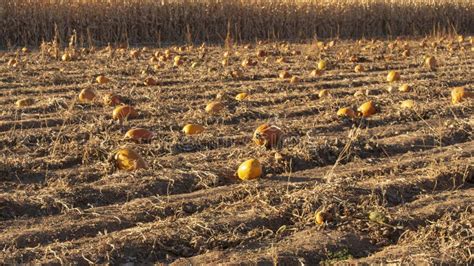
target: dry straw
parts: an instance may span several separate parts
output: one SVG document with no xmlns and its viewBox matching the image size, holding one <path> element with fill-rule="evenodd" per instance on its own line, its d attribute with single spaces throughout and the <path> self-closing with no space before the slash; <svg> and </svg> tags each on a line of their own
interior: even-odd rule
<svg viewBox="0 0 474 266">
<path fill-rule="evenodd" d="M 29 45 L 38 45 L 44 40 L 48 41 L 53 39 L 56 24 L 61 38 L 65 41 L 76 29 L 80 42 L 84 43 L 93 40 L 95 44 L 118 43 L 137 43 L 148 44 L 160 42 L 224 42 L 230 28 L 234 41 L 253 41 L 257 39 L 301 39 L 333 37 L 349 38 L 410 35 L 423 35 L 441 32 L 469 34 L 474 30 L 474 2 L 470 0 L 442 0 L 438 1 L 424 0 L 366 0 L 358 1 L 340 0 L 336 1 L 316 0 L 159 0 L 3 0 L 0 3 L 0 46 Z"/>
</svg>

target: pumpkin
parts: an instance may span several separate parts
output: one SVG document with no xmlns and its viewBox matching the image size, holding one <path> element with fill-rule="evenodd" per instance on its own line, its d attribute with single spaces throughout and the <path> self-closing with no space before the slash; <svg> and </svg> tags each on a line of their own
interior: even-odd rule
<svg viewBox="0 0 474 266">
<path fill-rule="evenodd" d="M 319 98 L 323 98 L 329 96 L 329 91 L 325 89 L 323 89 L 318 92 L 318 96 Z"/>
<path fill-rule="evenodd" d="M 244 67 L 253 66 L 257 65 L 257 61 L 253 61 L 252 59 L 244 59 L 241 64 L 243 68 Z"/>
<path fill-rule="evenodd" d="M 15 103 L 17 107 L 25 107 L 33 105 L 35 102 L 36 101 L 32 98 L 23 98 L 25 99 L 20 99 L 15 102 L 17 103 Z"/>
<path fill-rule="evenodd" d="M 368 117 L 376 113 L 375 103 L 374 105 L 373 101 L 368 101 L 360 106 L 357 110 L 359 112 L 359 116 L 366 117 Z"/>
<path fill-rule="evenodd" d="M 255 131 L 252 138 L 253 142 L 257 144 L 259 146 L 264 146 L 267 148 L 272 148 L 280 146 L 282 141 L 283 135 L 283 131 L 282 133 L 281 129 L 276 126 L 269 124 L 266 123 L 259 126 Z"/>
<path fill-rule="evenodd" d="M 354 94 L 354 97 L 359 97 L 364 96 L 366 95 L 366 91 L 361 89 L 357 90 Z"/>
<path fill-rule="evenodd" d="M 96 78 L 96 82 L 100 84 L 105 84 L 109 82 L 110 81 L 109 78 L 108 78 L 105 76 L 101 75 Z"/>
<path fill-rule="evenodd" d="M 313 77 L 317 77 L 322 75 L 323 73 L 323 71 L 318 69 L 314 70 L 313 70 L 310 75 Z"/>
<path fill-rule="evenodd" d="M 195 124 L 188 124 L 184 126 L 182 130 L 185 135 L 193 135 L 202 133 L 205 129 L 203 126 Z"/>
<path fill-rule="evenodd" d="M 140 50 L 133 50 L 130 52 L 130 56 L 135 59 L 138 59 L 139 58 L 141 54 Z"/>
<path fill-rule="evenodd" d="M 124 137 L 125 139 L 136 140 L 134 141 L 150 140 L 154 135 L 154 133 L 146 129 L 142 128 L 134 128 L 127 131 Z"/>
<path fill-rule="evenodd" d="M 239 69 L 233 71 L 232 70 L 230 74 L 232 78 L 237 79 L 242 78 L 243 76 L 243 72 Z"/>
<path fill-rule="evenodd" d="M 113 116 L 112 116 L 114 120 L 118 120 L 121 121 L 125 119 L 132 118 L 136 117 L 138 114 L 136 110 L 131 106 L 127 105 L 123 105 L 116 107 L 113 111 Z"/>
<path fill-rule="evenodd" d="M 275 60 L 277 61 L 274 62 L 279 63 L 286 63 L 286 59 L 282 57 L 281 57 Z"/>
<path fill-rule="evenodd" d="M 72 58 L 70 54 L 68 53 L 64 53 L 61 58 L 62 61 L 68 61 L 72 60 Z"/>
<path fill-rule="evenodd" d="M 356 114 L 354 110 L 350 108 L 344 107 L 345 108 L 340 108 L 337 112 L 337 116 L 342 117 L 355 118 L 356 116 Z"/>
<path fill-rule="evenodd" d="M 356 65 L 354 69 L 355 72 L 357 73 L 364 72 L 365 70 L 363 66 L 361 65 Z"/>
<path fill-rule="evenodd" d="M 173 66 L 176 67 L 177 67 L 184 64 L 184 62 L 181 58 L 180 60 L 174 61 Z"/>
<path fill-rule="evenodd" d="M 437 61 L 435 57 L 433 56 L 429 56 L 427 57 L 426 57 L 424 62 L 425 66 L 426 67 L 431 70 L 435 70 L 437 66 Z"/>
<path fill-rule="evenodd" d="M 300 79 L 296 76 L 292 76 L 290 80 L 290 83 L 293 84 L 299 83 Z"/>
<path fill-rule="evenodd" d="M 371 211 L 368 216 L 369 220 L 374 222 L 381 223 L 387 223 L 388 221 L 387 217 L 381 212 L 377 211 Z"/>
<path fill-rule="evenodd" d="M 8 64 L 8 66 L 12 67 L 16 67 L 18 63 L 16 59 L 10 59 L 7 64 Z"/>
<path fill-rule="evenodd" d="M 267 53 L 263 50 L 258 50 L 256 54 L 257 57 L 266 57 L 267 55 Z"/>
<path fill-rule="evenodd" d="M 116 106 L 121 104 L 122 102 L 122 100 L 120 96 L 112 93 L 109 93 L 103 96 L 103 101 L 104 105 L 109 106 Z"/>
<path fill-rule="evenodd" d="M 415 102 L 412 100 L 405 100 L 400 103 L 400 107 L 403 109 L 413 109 L 415 106 Z"/>
<path fill-rule="evenodd" d="M 224 58 L 221 62 L 222 66 L 228 66 L 229 64 L 229 60 L 226 58 Z"/>
<path fill-rule="evenodd" d="M 137 152 L 130 148 L 122 148 L 117 151 L 114 157 L 117 166 L 120 170 L 133 171 L 139 169 L 144 169 L 148 168 L 147 164 L 146 163 L 143 159 Z"/>
<path fill-rule="evenodd" d="M 242 180 L 248 180 L 255 179 L 261 177 L 263 171 L 262 170 L 262 166 L 260 162 L 256 159 L 249 159 L 241 164 L 238 168 L 237 173 L 238 177 Z"/>
<path fill-rule="evenodd" d="M 329 222 L 331 219 L 331 215 L 327 212 L 323 211 L 319 211 L 315 213 L 315 220 L 316 224 L 321 225 L 325 223 L 325 222 Z"/>
<path fill-rule="evenodd" d="M 408 85 L 408 84 L 404 84 L 402 85 L 397 89 L 401 92 L 407 92 L 411 91 L 411 86 Z"/>
<path fill-rule="evenodd" d="M 279 78 L 282 79 L 286 79 L 291 78 L 291 74 L 290 76 L 289 72 L 285 71 L 283 71 L 279 73 Z"/>
<path fill-rule="evenodd" d="M 218 101 L 214 101 L 210 103 L 205 107 L 205 112 L 208 113 L 212 114 L 216 114 L 220 112 L 224 109 L 224 105 L 220 102 Z"/>
<path fill-rule="evenodd" d="M 388 82 L 392 82 L 400 80 L 400 73 L 396 71 L 393 70 L 389 72 L 386 79 Z"/>
<path fill-rule="evenodd" d="M 325 60 L 321 60 L 319 61 L 317 66 L 319 70 L 325 70 L 327 66 L 327 62 Z"/>
<path fill-rule="evenodd" d="M 84 103 L 92 102 L 96 96 L 96 94 L 94 90 L 89 88 L 86 88 L 82 90 L 81 91 L 79 94 L 79 102 Z"/>
<path fill-rule="evenodd" d="M 473 96 L 473 94 L 469 92 L 463 87 L 455 87 L 457 88 L 453 88 L 451 92 L 452 103 L 455 104 L 462 102 L 465 98 L 472 98 Z"/>
<path fill-rule="evenodd" d="M 242 93 L 240 93 L 235 96 L 235 99 L 238 101 L 243 101 L 246 97 L 247 99 L 248 94 L 244 92 Z"/>
<path fill-rule="evenodd" d="M 158 84 L 156 80 L 151 77 L 149 77 L 144 80 L 144 85 L 147 86 L 154 86 Z"/>
</svg>

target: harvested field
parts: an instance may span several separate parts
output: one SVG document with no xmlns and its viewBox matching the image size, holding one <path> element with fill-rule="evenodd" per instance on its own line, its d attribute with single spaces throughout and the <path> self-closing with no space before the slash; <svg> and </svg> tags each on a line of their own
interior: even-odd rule
<svg viewBox="0 0 474 266">
<path fill-rule="evenodd" d="M 0 113 L 0 261 L 7 263 L 171 263 L 178 265 L 227 263 L 242 264 L 306 264 L 345 262 L 374 263 L 473 263 L 473 216 L 474 114 L 472 97 L 454 105 L 451 101 L 451 89 L 458 86 L 473 92 L 474 55 L 472 39 L 445 37 L 440 39 L 403 39 L 395 41 L 345 41 L 305 44 L 275 42 L 232 46 L 168 47 L 172 59 L 166 60 L 165 48 L 149 47 L 131 55 L 130 48 L 70 49 L 70 61 L 55 60 L 49 54 L 54 48 L 43 46 L 42 51 L 22 52 L 2 52 L 0 56 L 0 102 L 4 107 Z M 285 136 L 280 150 L 260 148 L 251 141 L 255 129 L 266 121 L 280 127 Z M 122 146 L 133 147 L 150 167 L 130 172 L 116 170 L 112 155 Z M 120 124 L 112 120 L 113 107 L 103 105 L 101 96 L 114 92 L 138 110 L 138 116 Z M 258 180 L 240 181 L 234 174 L 240 163 L 250 158 L 257 158 L 264 167 L 264 176 Z M 338 118 L 336 112 L 343 107 L 356 108 L 369 99 L 376 103 L 377 113 L 367 118 Z M 155 133 L 151 141 L 137 144 L 122 137 L 132 127 L 146 128 Z M 187 123 L 202 124 L 206 131 L 196 136 L 185 136 L 180 130 Z M 91 103 L 78 103 L 79 92 L 87 88 L 95 90 L 99 96 Z M 217 98 L 224 104 L 224 111 L 215 116 L 204 111 L 207 104 Z M 402 79 L 389 84 L 386 80 L 389 70 L 398 70 Z M 328 62 L 322 75 L 311 76 L 321 58 Z M 430 69 L 423 64 L 425 55 L 436 56 L 437 66 Z M 300 78 L 298 82 L 278 78 L 282 70 Z M 323 224 L 315 224 L 315 214 L 322 210 L 328 215 Z M 16 101 L 28 97 L 35 101 L 32 105 L 17 108 Z M 401 109 L 400 102 L 410 99 L 416 103 L 414 109 Z M 109 77 L 110 83 L 98 84 L 96 79 L 100 74 Z M 410 84 L 411 91 L 401 93 L 398 89 L 402 83 Z M 241 66 L 244 58 L 255 60 L 256 66 Z M 242 91 L 250 95 L 241 102 L 233 98 Z M 152 76 L 158 84 L 146 86 L 143 80 Z M 369 219 L 369 214 L 377 211 L 382 219 Z M 172 66 L 175 55 L 181 55 L 181 63 Z M 319 97 L 320 89 L 326 89 L 330 95 Z M 355 65 L 361 65 L 366 71 L 354 72 Z M 227 65 L 222 64 L 225 52 L 229 53 Z M 264 51 L 266 56 L 256 57 L 258 49 Z"/>
</svg>

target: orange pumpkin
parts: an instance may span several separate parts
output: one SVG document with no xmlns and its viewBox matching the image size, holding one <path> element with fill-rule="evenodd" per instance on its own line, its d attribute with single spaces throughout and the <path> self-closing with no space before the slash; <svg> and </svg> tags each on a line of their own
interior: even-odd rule
<svg viewBox="0 0 474 266">
<path fill-rule="evenodd" d="M 120 96 L 112 93 L 110 93 L 103 96 L 103 101 L 104 105 L 109 106 L 116 106 L 121 104 L 122 102 L 122 100 Z"/>
<path fill-rule="evenodd" d="M 264 146 L 267 148 L 272 148 L 276 147 L 281 146 L 282 138 L 283 138 L 283 134 L 280 128 L 270 124 L 263 124 L 258 127 L 255 131 L 253 135 L 253 141 L 259 146 Z"/>
<path fill-rule="evenodd" d="M 455 87 L 457 88 L 453 88 L 451 92 L 452 103 L 455 104 L 462 102 L 465 99 L 474 97 L 474 94 L 468 91 L 463 87 Z"/>
<path fill-rule="evenodd" d="M 315 215 L 315 220 L 316 224 L 321 225 L 327 222 L 331 221 L 331 216 L 328 212 L 322 211 L 318 211 Z"/>
<path fill-rule="evenodd" d="M 121 121 L 125 119 L 132 118 L 136 117 L 138 114 L 136 110 L 131 106 L 127 105 L 117 106 L 113 111 L 113 119 Z"/>
<path fill-rule="evenodd" d="M 429 56 L 425 58 L 425 62 L 424 62 L 426 67 L 431 70 L 435 70 L 437 66 L 437 61 L 435 57 L 433 56 Z"/>
<path fill-rule="evenodd" d="M 376 113 L 375 103 L 374 105 L 373 101 L 368 101 L 360 106 L 357 110 L 359 112 L 359 116 L 366 117 L 368 117 Z"/>
<path fill-rule="evenodd" d="M 208 104 L 205 109 L 206 113 L 215 114 L 219 113 L 220 112 L 224 109 L 224 105 L 220 102 L 219 101 L 215 101 Z"/>
<path fill-rule="evenodd" d="M 154 86 L 158 84 L 156 80 L 151 77 L 149 77 L 145 79 L 144 84 L 146 86 Z"/>
<path fill-rule="evenodd" d="M 139 169 L 144 169 L 148 167 L 147 163 L 143 160 L 143 159 L 137 152 L 130 148 L 123 148 L 118 150 L 114 157 L 115 160 L 118 168 L 121 170 L 132 171 Z"/>
<path fill-rule="evenodd" d="M 154 133 L 146 129 L 142 128 L 134 128 L 127 131 L 124 138 L 127 139 L 138 141 L 146 140 L 150 140 L 154 135 Z"/>
<path fill-rule="evenodd" d="M 96 94 L 93 89 L 87 88 L 81 91 L 79 95 L 79 102 L 84 103 L 92 102 L 96 96 Z"/>
<path fill-rule="evenodd" d="M 400 79 L 400 73 L 396 71 L 393 71 L 393 70 L 389 72 L 386 79 L 389 83 L 390 82 L 399 81 Z"/>
<path fill-rule="evenodd" d="M 356 118 L 356 114 L 353 109 L 345 107 L 346 108 L 342 108 L 337 111 L 337 116 L 342 117 Z"/>
<path fill-rule="evenodd" d="M 110 81 L 109 78 L 108 78 L 105 76 L 101 75 L 96 78 L 97 83 L 101 84 L 105 84 L 109 82 Z"/>
<path fill-rule="evenodd" d="M 283 71 L 279 73 L 279 78 L 282 79 L 286 79 L 291 78 L 291 76 L 287 71 Z"/>
<path fill-rule="evenodd" d="M 241 164 L 238 169 L 237 172 L 238 177 L 242 180 L 249 180 L 258 178 L 262 176 L 263 171 L 261 163 L 256 159 L 249 159 Z"/>
</svg>

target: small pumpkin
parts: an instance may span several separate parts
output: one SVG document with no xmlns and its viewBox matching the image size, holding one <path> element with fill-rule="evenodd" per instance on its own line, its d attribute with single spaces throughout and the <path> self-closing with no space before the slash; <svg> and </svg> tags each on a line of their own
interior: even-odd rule
<svg viewBox="0 0 474 266">
<path fill-rule="evenodd" d="M 401 76 L 400 77 L 400 73 L 396 71 L 393 70 L 389 72 L 386 79 L 389 83 L 390 82 L 399 81 Z"/>
<path fill-rule="evenodd" d="M 259 146 L 264 146 L 269 149 L 270 148 L 272 148 L 280 146 L 282 142 L 283 134 L 282 130 L 278 127 L 277 126 L 265 123 L 265 124 L 260 125 L 254 132 L 252 140 L 255 143 Z"/>
<path fill-rule="evenodd" d="M 33 105 L 35 102 L 36 101 L 32 98 L 25 98 L 17 100 L 15 104 L 16 104 L 17 107 L 25 107 Z"/>
<path fill-rule="evenodd" d="M 400 107 L 403 109 L 413 109 L 415 106 L 415 102 L 412 100 L 405 100 L 400 103 Z"/>
<path fill-rule="evenodd" d="M 156 80 L 151 77 L 147 77 L 144 81 L 144 85 L 147 86 L 155 86 L 159 83 Z"/>
<path fill-rule="evenodd" d="M 96 94 L 94 90 L 89 88 L 86 88 L 82 90 L 81 91 L 79 94 L 79 102 L 84 103 L 89 103 L 93 101 L 96 96 Z"/>
<path fill-rule="evenodd" d="M 355 118 L 356 117 L 356 113 L 352 108 L 344 107 L 345 108 L 341 108 L 337 111 L 337 115 L 338 117 L 342 117 Z"/>
<path fill-rule="evenodd" d="M 214 102 L 210 102 L 205 108 L 206 113 L 212 114 L 216 114 L 220 112 L 224 109 L 224 105 L 219 101 L 212 101 Z"/>
<path fill-rule="evenodd" d="M 16 59 L 10 59 L 7 64 L 7 65 L 11 67 L 15 67 L 19 64 L 18 63 Z"/>
<path fill-rule="evenodd" d="M 300 82 L 300 79 L 296 76 L 292 76 L 290 80 L 291 85 L 292 84 L 296 84 Z"/>
<path fill-rule="evenodd" d="M 130 57 L 136 59 L 138 59 L 139 58 L 141 54 L 140 50 L 134 50 L 130 51 Z"/>
<path fill-rule="evenodd" d="M 264 50 L 258 50 L 256 54 L 257 57 L 266 57 L 267 55 L 266 51 Z"/>
<path fill-rule="evenodd" d="M 100 84 L 105 84 L 109 82 L 110 80 L 110 79 L 103 75 L 101 75 L 96 78 L 96 82 Z"/>
<path fill-rule="evenodd" d="M 322 210 L 315 213 L 315 222 L 317 225 L 321 225 L 332 220 L 332 219 L 331 215 L 327 212 Z"/>
<path fill-rule="evenodd" d="M 319 70 L 325 70 L 327 66 L 327 61 L 323 60 L 321 60 L 319 61 L 317 66 Z"/>
<path fill-rule="evenodd" d="M 244 59 L 241 64 L 243 66 L 241 67 L 255 66 L 257 65 L 257 61 L 255 61 L 251 59 Z"/>
<path fill-rule="evenodd" d="M 316 69 L 314 70 L 309 74 L 313 77 L 317 77 L 321 76 L 324 72 L 323 70 Z"/>
<path fill-rule="evenodd" d="M 289 72 L 287 71 L 281 71 L 279 74 L 279 78 L 282 79 L 287 79 L 291 78 L 291 76 Z"/>
<path fill-rule="evenodd" d="M 382 212 L 378 211 L 371 211 L 368 216 L 369 220 L 378 223 L 387 223 L 388 221 L 387 217 Z"/>
<path fill-rule="evenodd" d="M 256 159 L 249 159 L 241 164 L 238 168 L 237 173 L 238 177 L 242 180 L 248 180 L 255 179 L 261 177 L 262 173 L 263 172 L 261 163 Z"/>
<path fill-rule="evenodd" d="M 72 55 L 71 57 L 70 53 L 64 53 L 61 58 L 62 61 L 71 61 L 72 59 Z"/>
<path fill-rule="evenodd" d="M 184 126 L 182 130 L 185 135 L 194 135 L 202 133 L 205 129 L 203 126 L 196 124 L 188 124 Z"/>
<path fill-rule="evenodd" d="M 144 160 L 137 152 L 130 148 L 122 148 L 117 151 L 114 157 L 117 167 L 121 170 L 132 171 L 140 169 L 144 169 L 149 168 L 147 164 Z"/>
<path fill-rule="evenodd" d="M 465 99 L 474 97 L 473 93 L 471 93 L 468 91 L 463 87 L 456 87 L 451 90 L 451 95 L 452 103 L 455 104 L 462 102 Z"/>
<path fill-rule="evenodd" d="M 365 71 L 364 67 L 361 65 L 356 65 L 354 69 L 354 70 L 356 73 L 360 73 Z"/>
<path fill-rule="evenodd" d="M 359 116 L 365 117 L 369 117 L 376 113 L 377 112 L 376 109 L 375 104 L 372 102 L 374 101 L 368 101 L 361 105 L 357 110 L 359 112 Z"/>
<path fill-rule="evenodd" d="M 116 106 L 122 104 L 122 100 L 120 96 L 112 93 L 108 93 L 103 96 L 103 102 L 105 106 Z"/>
<path fill-rule="evenodd" d="M 327 89 L 323 89 L 318 92 L 318 97 L 321 98 L 328 97 L 330 95 L 328 90 Z"/>
<path fill-rule="evenodd" d="M 116 120 L 122 121 L 122 120 L 136 117 L 138 114 L 136 110 L 131 106 L 127 105 L 123 105 L 116 107 L 113 111 L 113 119 Z"/>
<path fill-rule="evenodd" d="M 142 128 L 134 128 L 129 130 L 128 130 L 125 135 L 124 138 L 136 141 L 145 141 L 153 139 L 154 133 L 149 130 Z"/>
<path fill-rule="evenodd" d="M 401 92 L 407 92 L 411 91 L 412 87 L 407 84 L 403 84 L 397 89 Z"/>
<path fill-rule="evenodd" d="M 435 57 L 433 56 L 429 56 L 427 57 L 426 57 L 424 62 L 425 66 L 426 67 L 431 70 L 435 70 L 437 66 L 437 61 Z"/>
<path fill-rule="evenodd" d="M 235 98 L 237 101 L 242 101 L 248 97 L 248 94 L 244 92 L 240 93 L 235 96 Z"/>
</svg>

